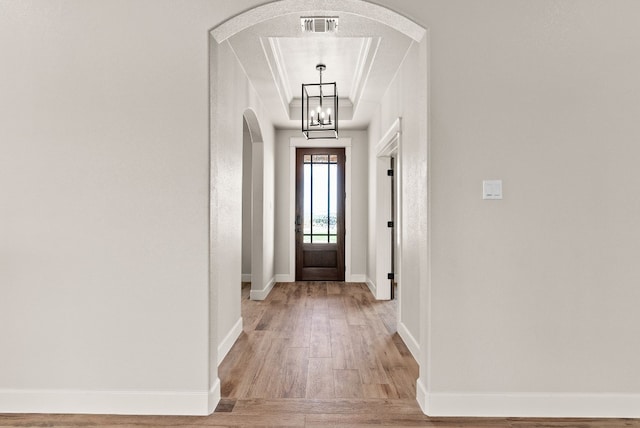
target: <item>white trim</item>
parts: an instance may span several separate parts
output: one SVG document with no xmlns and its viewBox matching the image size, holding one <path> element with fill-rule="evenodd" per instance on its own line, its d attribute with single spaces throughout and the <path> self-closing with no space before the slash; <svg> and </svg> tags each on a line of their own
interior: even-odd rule
<svg viewBox="0 0 640 428">
<path fill-rule="evenodd" d="M 290 88 L 288 84 L 289 78 L 283 59 L 284 55 L 280 46 L 279 38 L 273 37 L 261 37 L 260 41 L 263 51 L 271 72 L 280 99 L 285 110 L 289 111 L 289 103 L 293 98 Z M 267 44 L 271 49 L 266 49 Z M 265 38 L 267 42 L 265 44 Z"/>
<path fill-rule="evenodd" d="M 290 274 L 277 274 L 276 273 L 275 278 L 276 283 L 286 283 L 295 282 L 295 276 Z"/>
<path fill-rule="evenodd" d="M 420 356 L 420 346 L 418 341 L 410 332 L 406 326 L 403 322 L 399 321 L 397 331 L 400 337 L 403 341 L 407 347 L 418 364 L 419 366 L 420 362 L 419 358 Z"/>
<path fill-rule="evenodd" d="M 346 278 L 346 282 L 363 283 L 367 282 L 367 278 L 365 274 L 351 274 L 349 278 Z"/>
<path fill-rule="evenodd" d="M 289 275 L 295 280 L 295 210 L 296 182 L 296 148 L 313 148 L 317 147 L 330 148 L 345 148 L 345 191 L 346 195 L 345 200 L 345 280 L 351 277 L 351 220 L 352 215 L 351 204 L 352 171 L 351 164 L 351 155 L 352 141 L 351 137 L 344 137 L 337 139 L 322 139 L 308 140 L 303 137 L 290 137 L 290 162 L 289 213 L 289 267 L 290 271 Z"/>
<path fill-rule="evenodd" d="M 252 280 L 252 276 L 249 272 L 249 274 L 241 274 L 241 282 L 251 282 Z"/>
<path fill-rule="evenodd" d="M 347 97 L 339 97 L 339 106 L 340 120 L 349 120 L 353 119 L 354 110 L 355 106 L 351 99 Z M 294 97 L 288 105 L 287 107 L 288 109 L 289 118 L 297 121 L 301 120 L 302 99 L 298 97 Z"/>
<path fill-rule="evenodd" d="M 329 10 L 355 14 L 379 22 L 392 28 L 418 42 L 425 36 L 426 30 L 416 23 L 388 8 L 365 1 L 359 0 L 283 0 L 273 2 L 253 8 L 226 21 L 217 26 L 210 32 L 217 43 L 221 43 L 239 32 L 262 22 L 288 14 L 306 13 L 310 11 Z"/>
<path fill-rule="evenodd" d="M 87 390 L 50 390 L 36 389 L 28 390 L 6 389 L 0 390 L 0 413 L 40 413 L 97 414 L 142 415 L 185 415 L 204 416 L 209 414 L 212 402 L 218 403 L 220 397 L 219 380 L 210 391 L 135 391 Z"/>
<path fill-rule="evenodd" d="M 376 150 L 377 156 L 389 156 L 396 151 L 398 145 L 396 140 L 397 134 L 401 133 L 401 119 L 399 116 L 392 124 L 387 131 L 381 138 L 376 146 Z"/>
<path fill-rule="evenodd" d="M 268 296 L 275 284 L 276 283 L 275 278 L 272 278 L 264 288 L 260 290 L 251 290 L 250 293 L 250 299 L 253 300 L 264 300 Z"/>
<path fill-rule="evenodd" d="M 376 285 L 371 279 L 367 277 L 366 280 L 366 284 L 374 297 L 376 296 Z"/>
<path fill-rule="evenodd" d="M 612 394 L 546 393 L 427 393 L 421 405 L 423 409 L 429 416 L 488 417 L 551 417 L 574 418 L 640 418 L 640 394 Z"/>
<path fill-rule="evenodd" d="M 221 398 L 221 390 L 220 386 L 221 384 L 220 380 L 217 376 L 214 384 L 210 389 L 208 395 L 208 401 L 209 399 L 208 407 L 208 411 L 207 415 L 211 415 L 215 410 Z"/>
<path fill-rule="evenodd" d="M 423 382 L 422 378 L 418 378 L 416 384 L 416 399 L 422 411 L 425 415 L 430 415 L 430 410 L 428 406 L 428 394 L 426 386 Z"/>
<path fill-rule="evenodd" d="M 395 157 L 394 178 L 394 192 L 396 211 L 395 225 L 396 251 L 395 257 L 397 264 L 394 269 L 395 281 L 401 285 L 402 265 L 402 247 L 403 225 L 402 208 L 403 204 L 402 183 L 402 134 L 401 130 L 402 120 L 399 116 L 379 141 L 376 147 L 376 158 L 375 162 L 376 174 L 376 189 L 375 226 L 377 243 L 376 248 L 376 267 L 375 278 L 378 285 L 386 282 L 390 285 L 377 288 L 375 298 L 379 300 L 386 300 L 391 298 L 391 284 L 386 278 L 391 266 L 391 237 L 388 231 L 387 223 L 391 209 L 390 197 L 392 190 L 386 172 L 389 167 L 388 161 L 391 157 Z M 397 320 L 401 321 L 402 297 L 402 288 L 398 287 L 398 303 Z"/>
<path fill-rule="evenodd" d="M 220 365 L 223 360 L 231 349 L 234 344 L 243 331 L 243 319 L 244 318 L 240 317 L 218 346 L 217 353 L 217 365 Z"/>
</svg>

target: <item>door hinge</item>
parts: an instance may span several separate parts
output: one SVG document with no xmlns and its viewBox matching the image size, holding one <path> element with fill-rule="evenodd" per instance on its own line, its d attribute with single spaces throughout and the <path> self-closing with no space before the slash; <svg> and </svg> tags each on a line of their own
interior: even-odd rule
<svg viewBox="0 0 640 428">
<path fill-rule="evenodd" d="M 393 280 L 394 278 L 394 273 L 388 273 L 387 275 L 388 279 Z"/>
<path fill-rule="evenodd" d="M 387 223 L 387 227 L 389 228 L 393 228 L 394 226 L 394 222 L 392 221 L 388 221 Z"/>
<path fill-rule="evenodd" d="M 394 170 L 392 169 L 388 169 L 387 172 L 387 176 L 393 176 L 394 174 Z"/>
</svg>

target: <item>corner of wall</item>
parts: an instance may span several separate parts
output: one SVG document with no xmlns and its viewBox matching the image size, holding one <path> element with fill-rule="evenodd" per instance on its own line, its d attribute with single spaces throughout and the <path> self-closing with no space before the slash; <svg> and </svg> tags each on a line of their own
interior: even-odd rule
<svg viewBox="0 0 640 428">
<path fill-rule="evenodd" d="M 399 335 L 407 347 L 418 364 L 420 364 L 420 345 L 418 341 L 409 331 L 405 324 L 401 321 L 399 321 L 397 330 Z"/>
<path fill-rule="evenodd" d="M 223 360 L 231 349 L 233 345 L 242 333 L 243 329 L 243 320 L 241 316 L 231 329 L 225 336 L 218 346 L 217 355 L 217 365 L 220 365 Z"/>
<path fill-rule="evenodd" d="M 253 300 L 264 300 L 269 294 L 273 288 L 276 282 L 275 278 L 274 276 L 264 287 L 264 288 L 257 290 L 251 290 L 250 293 L 250 299 Z"/>
<path fill-rule="evenodd" d="M 375 298 L 377 291 L 376 284 L 369 278 L 366 279 L 366 284 L 373 295 Z"/>
<path fill-rule="evenodd" d="M 417 381 L 416 386 L 416 399 L 422 411 L 426 415 L 430 415 L 428 401 L 428 392 L 421 376 Z"/>
<path fill-rule="evenodd" d="M 214 412 L 217 405 L 221 398 L 220 378 L 216 378 L 214 385 L 210 388 L 208 396 L 208 415 L 210 415 Z"/>
</svg>

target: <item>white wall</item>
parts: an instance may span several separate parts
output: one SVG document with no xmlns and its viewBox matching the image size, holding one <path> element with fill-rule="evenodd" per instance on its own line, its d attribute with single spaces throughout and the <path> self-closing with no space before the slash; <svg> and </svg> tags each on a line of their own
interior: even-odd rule
<svg viewBox="0 0 640 428">
<path fill-rule="evenodd" d="M 369 149 L 371 166 L 379 162 L 376 148 L 397 119 L 401 117 L 401 142 L 397 158 L 401 168 L 398 178 L 402 184 L 402 205 L 398 232 L 401 242 L 402 268 L 398 288 L 400 307 L 400 330 L 404 340 L 415 352 L 418 346 L 411 346 L 420 341 L 420 297 L 421 287 L 426 286 L 426 279 L 420 268 L 427 256 L 426 252 L 420 249 L 421 242 L 426 240 L 425 224 L 427 183 L 425 175 L 427 162 L 426 155 L 426 139 L 420 135 L 422 118 L 419 114 L 420 99 L 426 95 L 424 85 L 420 88 L 419 44 L 412 43 L 395 77 L 385 93 L 369 130 Z M 375 168 L 371 168 L 369 175 L 370 204 L 370 222 L 369 231 L 370 235 L 368 276 L 372 281 L 376 281 L 377 263 L 375 257 L 380 240 L 376 236 L 376 200 L 383 190 L 377 188 L 377 183 L 381 180 L 376 174 Z M 387 216 L 379 220 L 385 223 L 391 217 Z M 376 286 L 389 286 L 386 279 L 384 284 L 376 284 Z"/>
<path fill-rule="evenodd" d="M 215 5 L 197 1 L 189 8 L 169 2 L 136 2 L 128 3 L 65 1 L 7 1 L 0 3 L 0 50 L 4 65 L 0 82 L 0 297 L 0 411 L 96 411 L 205 413 L 208 406 L 208 186 L 207 28 L 222 18 Z"/>
<path fill-rule="evenodd" d="M 635 23 L 640 13 L 640 3 L 632 1 L 487 1 L 387 2 L 430 28 L 431 241 L 430 344 L 421 364 L 430 367 L 421 380 L 429 391 L 424 404 L 432 414 L 640 415 L 640 342 L 633 340 L 640 332 L 638 310 L 640 268 L 635 260 L 640 252 L 640 206 L 634 192 L 640 179 L 635 163 L 640 157 L 640 129 L 634 124 L 640 113 L 640 31 Z M 481 180 L 503 179 L 505 196 L 503 201 L 481 201 Z"/>
<path fill-rule="evenodd" d="M 640 95 L 640 30 L 637 25 L 638 1 L 512 0 L 378 0 L 429 29 L 430 89 L 430 124 L 431 254 L 420 266 L 430 266 L 430 288 L 421 288 L 420 336 L 430 340 L 421 355 L 423 405 L 431 414 L 640 415 L 639 331 L 640 265 L 640 207 L 634 192 L 638 178 Z M 0 53 L 4 62 L 0 88 L 0 335 L 3 339 L 0 374 L 3 411 L 106 411 L 199 413 L 209 407 L 208 391 L 217 377 L 213 356 L 217 342 L 218 289 L 208 290 L 208 48 L 207 30 L 262 0 L 127 1 L 9 0 L 0 3 Z M 239 175 L 234 144 L 241 148 L 241 116 L 234 117 L 229 153 L 211 152 L 221 172 Z M 505 200 L 488 202 L 480 200 L 481 179 L 504 179 Z M 217 218 L 213 255 L 217 244 L 239 238 L 240 225 Z M 237 289 L 240 252 L 231 260 L 235 273 L 215 267 L 213 284 L 229 275 Z M 419 232 L 421 246 L 426 245 L 426 231 Z"/>
<path fill-rule="evenodd" d="M 254 131 L 252 147 L 252 165 L 253 175 L 259 178 L 253 182 L 253 219 L 258 222 L 253 229 L 252 246 L 259 245 L 251 251 L 257 256 L 252 259 L 252 298 L 255 290 L 263 290 L 272 279 L 274 262 L 273 255 L 273 156 L 268 153 L 273 151 L 274 139 L 273 128 L 266 117 L 261 103 L 228 43 L 224 42 L 216 47 L 217 52 L 212 57 L 213 78 L 212 91 L 214 99 L 212 109 L 212 138 L 211 184 L 213 191 L 211 204 L 212 228 L 216 234 L 212 239 L 212 288 L 216 288 L 217 321 L 219 352 L 229 349 L 241 331 L 240 281 L 242 262 L 242 198 L 243 114 L 251 117 L 249 127 L 259 125 Z"/>
<path fill-rule="evenodd" d="M 5 67 L 0 82 L 0 181 L 2 214 L 0 224 L 0 331 L 4 344 L 0 362 L 0 400 L 2 411 L 43 411 L 157 413 L 207 413 L 215 402 L 216 386 L 215 350 L 218 340 L 239 317 L 240 253 L 228 265 L 229 271 L 215 273 L 219 279 L 233 278 L 231 293 L 212 291 L 213 301 L 230 312 L 209 321 L 209 256 L 208 245 L 209 175 L 208 30 L 250 2 L 195 1 L 179 7 L 171 1 L 87 2 L 71 1 L 9 1 L 0 3 L 0 49 Z M 239 243 L 239 226 L 217 219 L 230 233 L 219 238 Z M 242 111 L 232 119 L 238 146 L 241 151 Z M 229 212 L 239 212 L 239 204 L 232 203 Z M 220 158 L 234 159 L 235 149 Z M 247 107 L 257 102 L 245 96 Z"/>
<path fill-rule="evenodd" d="M 351 259 L 344 261 L 351 265 L 351 274 L 362 278 L 366 277 L 367 234 L 368 212 L 368 193 L 367 189 L 368 175 L 368 143 L 366 131 L 340 131 L 340 137 L 351 137 L 352 150 L 351 170 L 352 178 L 351 204 L 352 208 L 352 244 Z M 275 172 L 276 194 L 275 260 L 277 277 L 282 280 L 292 280 L 295 276 L 295 266 L 291 266 L 290 260 L 291 252 L 295 252 L 295 248 L 290 248 L 290 229 L 294 225 L 289 223 L 290 200 L 291 196 L 290 187 L 290 142 L 291 137 L 302 137 L 300 130 L 276 130 Z"/>
</svg>

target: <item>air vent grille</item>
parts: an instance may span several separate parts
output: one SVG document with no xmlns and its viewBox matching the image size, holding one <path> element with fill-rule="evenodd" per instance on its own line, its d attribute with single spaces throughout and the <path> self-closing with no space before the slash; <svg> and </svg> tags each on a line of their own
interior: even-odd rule
<svg viewBox="0 0 640 428">
<path fill-rule="evenodd" d="M 333 16 L 329 17 L 300 17 L 302 31 L 306 33 L 332 33 L 337 32 L 338 28 L 338 16 Z"/>
</svg>

